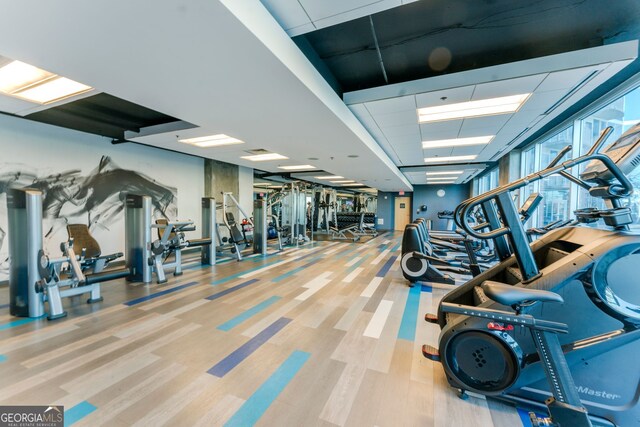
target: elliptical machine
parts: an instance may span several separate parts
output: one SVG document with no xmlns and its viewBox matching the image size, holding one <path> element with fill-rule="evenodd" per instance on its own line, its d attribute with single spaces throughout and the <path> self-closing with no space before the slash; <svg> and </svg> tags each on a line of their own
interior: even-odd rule
<svg viewBox="0 0 640 427">
<path fill-rule="evenodd" d="M 640 260 L 640 235 L 629 233 L 629 225 L 633 222 L 630 209 L 621 202 L 633 192 L 632 184 L 626 176 L 640 163 L 640 124 L 623 135 L 602 154 L 598 152 L 612 128 L 607 128 L 587 154 L 548 168 L 464 202 L 457 210 L 456 222 L 469 234 L 480 239 L 507 237 L 514 252 L 513 256 L 449 293 L 441 300 L 437 316 L 428 314 L 424 320 L 440 325 L 439 349 L 426 345 L 422 347 L 425 357 L 442 362 L 449 383 L 464 395 L 467 390 L 535 408 L 548 407 L 552 420 L 535 420 L 534 425 L 607 426 L 627 426 L 640 424 L 640 373 L 634 356 L 640 352 L 640 304 L 630 300 L 638 295 L 634 273 Z M 531 244 L 519 219 L 510 193 L 553 174 L 558 174 L 588 189 L 590 195 L 604 199 L 608 209 L 591 211 L 588 215 L 600 217 L 610 229 L 598 229 L 576 226 L 562 228 L 550 232 Z M 467 211 L 482 203 L 494 204 L 502 223 L 481 234 L 465 221 Z M 540 325 L 551 332 L 560 332 L 557 346 L 553 337 L 539 337 Z M 588 166 L 578 179 L 567 171 L 586 162 Z M 546 301 L 555 301 L 562 304 L 541 304 Z M 515 315 L 507 309 L 510 305 L 515 311 Z"/>
</svg>

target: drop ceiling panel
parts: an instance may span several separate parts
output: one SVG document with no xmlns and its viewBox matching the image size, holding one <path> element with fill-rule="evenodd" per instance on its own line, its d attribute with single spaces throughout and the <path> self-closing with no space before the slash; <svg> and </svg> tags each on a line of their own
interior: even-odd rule
<svg viewBox="0 0 640 427">
<path fill-rule="evenodd" d="M 430 149 L 423 150 L 424 157 L 435 157 L 450 156 L 452 152 L 452 148 L 450 147 L 446 147 L 442 148 L 438 148 Z"/>
<path fill-rule="evenodd" d="M 368 111 L 372 114 L 378 115 L 379 114 L 387 114 L 402 111 L 413 111 L 415 116 L 417 115 L 416 108 L 416 103 L 415 96 L 411 95 L 412 96 L 404 96 L 365 103 L 359 105 L 365 105 Z"/>
<path fill-rule="evenodd" d="M 470 155 L 477 155 L 481 153 L 488 145 L 475 145 L 473 146 L 467 146 L 453 147 L 451 155 L 455 156 Z"/>
<path fill-rule="evenodd" d="M 537 93 L 539 92 L 534 93 L 521 108 L 520 111 L 525 112 L 536 110 L 543 110 L 545 111 L 560 100 L 564 96 L 568 93 L 568 89 L 561 89 L 559 90 L 545 92 Z"/>
<path fill-rule="evenodd" d="M 553 91 L 561 89 L 568 89 L 573 87 L 587 77 L 591 73 L 601 68 L 600 66 L 595 66 L 591 67 L 587 67 L 572 69 L 550 73 L 541 84 L 538 88 L 536 92 L 544 92 Z"/>
<path fill-rule="evenodd" d="M 428 140 L 435 139 L 431 136 L 436 135 L 440 136 L 447 135 L 446 139 L 447 138 L 456 138 L 459 132 L 463 122 L 463 120 L 449 120 L 451 121 L 434 122 L 430 123 L 426 123 L 420 124 L 420 130 L 424 140 Z"/>
<path fill-rule="evenodd" d="M 384 134 L 389 138 L 401 137 L 408 135 L 415 135 L 420 139 L 420 127 L 416 124 L 409 125 L 386 127 L 381 129 Z"/>
<path fill-rule="evenodd" d="M 376 114 L 374 118 L 377 124 L 382 128 L 397 126 L 410 125 L 415 125 L 417 121 L 417 115 L 414 109 L 410 111 L 403 111 L 386 114 Z"/>
<path fill-rule="evenodd" d="M 547 75 L 548 74 L 538 74 L 536 75 L 528 76 L 524 77 L 498 81 L 476 85 L 472 100 L 478 100 L 499 97 L 527 93 L 531 93 L 537 88 Z"/>
<path fill-rule="evenodd" d="M 468 86 L 459 87 L 431 92 L 417 94 L 415 97 L 417 106 L 418 108 L 429 107 L 448 104 L 468 101 L 471 100 L 475 86 L 472 85 Z"/>
<path fill-rule="evenodd" d="M 464 120 L 460 129 L 461 132 L 479 129 L 488 130 L 490 133 L 495 135 L 514 114 L 499 114 L 501 115 L 496 115 L 464 119 Z M 470 135 L 473 136 L 482 136 L 479 134 L 477 135 Z"/>
<path fill-rule="evenodd" d="M 17 114 L 22 111 L 30 109 L 34 107 L 34 104 L 23 100 L 6 95 L 0 95 L 0 111 L 12 114 Z"/>
</svg>

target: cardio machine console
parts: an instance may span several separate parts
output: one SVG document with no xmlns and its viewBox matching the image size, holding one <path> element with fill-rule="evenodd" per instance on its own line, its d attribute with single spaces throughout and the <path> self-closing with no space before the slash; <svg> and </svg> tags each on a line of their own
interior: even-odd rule
<svg viewBox="0 0 640 427">
<path fill-rule="evenodd" d="M 603 152 L 614 161 L 624 174 L 628 175 L 638 166 L 640 166 L 640 122 L 631 128 L 612 144 Z M 596 160 L 590 162 L 580 176 L 582 180 L 589 182 L 608 182 L 614 179 L 613 174 L 600 162 Z"/>
</svg>

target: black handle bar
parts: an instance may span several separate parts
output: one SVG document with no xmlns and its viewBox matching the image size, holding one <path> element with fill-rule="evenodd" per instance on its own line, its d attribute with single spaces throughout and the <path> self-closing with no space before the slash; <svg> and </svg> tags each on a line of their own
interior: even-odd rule
<svg viewBox="0 0 640 427">
<path fill-rule="evenodd" d="M 602 146 L 606 138 L 612 132 L 612 127 L 606 127 L 588 153 L 580 157 L 566 161 L 558 166 L 556 159 L 552 162 L 552 166 L 508 184 L 499 187 L 488 192 L 469 199 L 460 204 L 455 211 L 455 221 L 457 225 L 466 231 L 469 235 L 479 239 L 494 239 L 509 233 L 509 228 L 504 226 L 488 232 L 480 233 L 466 219 L 471 210 L 480 204 L 496 198 L 501 194 L 519 189 L 528 185 L 533 182 L 538 181 L 554 174 L 559 174 L 568 179 L 566 175 L 573 176 L 564 171 L 571 169 L 577 165 L 596 160 L 602 163 L 622 185 L 622 189 L 617 191 L 618 196 L 625 197 L 633 192 L 633 185 L 611 158 L 604 154 L 596 153 Z"/>
</svg>

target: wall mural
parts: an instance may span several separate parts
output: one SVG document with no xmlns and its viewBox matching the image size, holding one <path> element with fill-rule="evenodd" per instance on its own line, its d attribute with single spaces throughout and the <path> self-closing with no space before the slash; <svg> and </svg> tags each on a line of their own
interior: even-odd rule
<svg viewBox="0 0 640 427">
<path fill-rule="evenodd" d="M 100 230 L 109 231 L 111 225 L 122 219 L 126 193 L 144 194 L 152 197 L 155 217 L 175 218 L 177 214 L 177 189 L 159 182 L 140 172 L 120 168 L 106 155 L 100 159 L 98 166 L 87 175 L 83 175 L 81 170 L 70 170 L 41 177 L 31 168 L 22 164 L 0 164 L 0 196 L 5 195 L 9 188 L 19 188 L 30 187 L 43 191 L 43 232 L 45 236 L 45 248 L 49 246 L 46 242 L 59 231 L 65 229 L 68 223 L 86 223 L 92 232 Z M 7 225 L 6 200 L 0 209 L 0 281 L 8 277 L 8 257 L 6 245 L 6 229 Z M 62 242 L 50 242 L 56 247 Z"/>
</svg>

